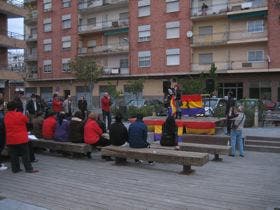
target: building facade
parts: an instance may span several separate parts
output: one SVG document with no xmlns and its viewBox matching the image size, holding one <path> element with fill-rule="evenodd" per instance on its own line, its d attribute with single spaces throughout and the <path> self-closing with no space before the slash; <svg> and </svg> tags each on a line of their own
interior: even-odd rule
<svg viewBox="0 0 280 210">
<path fill-rule="evenodd" d="M 39 93 L 45 98 L 50 98 L 52 94 L 56 92 L 63 96 L 70 94 L 77 98 L 82 95 L 96 99 L 95 105 L 99 106 L 99 98 L 102 93 L 112 86 L 123 93 L 127 102 L 131 96 L 125 88 L 129 81 L 139 78 L 144 78 L 145 82 L 142 96 L 146 98 L 151 97 L 162 98 L 164 81 L 179 77 L 188 79 L 190 75 L 194 77 L 202 72 L 208 72 L 212 63 L 216 64 L 218 77 L 218 96 L 223 97 L 229 90 L 233 91 L 236 98 L 257 98 L 280 101 L 280 60 L 277 54 L 280 50 L 280 2 L 264 0 L 164 0 L 160 1 L 146 0 L 63 0 L 59 1 L 49 0 L 29 0 L 24 2 L 31 9 L 29 18 L 25 19 L 28 46 L 27 51 L 31 56 L 26 61 L 29 73 L 26 91 Z M 69 61 L 77 56 L 94 58 L 103 68 L 103 76 L 94 86 L 92 93 L 81 83 L 75 79 L 69 68 Z"/>
</svg>

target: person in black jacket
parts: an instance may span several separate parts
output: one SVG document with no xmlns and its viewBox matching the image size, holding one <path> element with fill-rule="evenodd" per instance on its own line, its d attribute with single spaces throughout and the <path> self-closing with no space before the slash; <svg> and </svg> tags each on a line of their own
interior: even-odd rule
<svg viewBox="0 0 280 210">
<path fill-rule="evenodd" d="M 2 163 L 1 158 L 1 153 L 5 146 L 5 133 L 4 118 L 4 113 L 1 109 L 0 111 L 0 171 L 7 170 L 7 166 L 4 165 L 4 163 Z"/>
<path fill-rule="evenodd" d="M 124 145 L 128 140 L 128 133 L 127 129 L 122 122 L 122 120 L 123 118 L 121 113 L 117 113 L 115 117 L 115 121 L 112 125 L 111 123 L 110 131 L 109 136 L 110 134 L 110 138 L 112 145 L 119 146 Z M 121 164 L 126 163 L 126 159 L 124 158 L 117 158 L 117 156 L 115 160 L 116 164 Z"/>
<path fill-rule="evenodd" d="M 81 96 L 80 100 L 78 100 L 78 107 L 80 111 L 81 111 L 83 116 L 83 121 L 86 117 L 87 111 L 87 101 L 86 101 L 84 96 Z"/>
<path fill-rule="evenodd" d="M 230 110 L 235 106 L 235 102 L 233 96 L 233 94 L 230 90 L 227 95 L 226 109 L 225 113 L 226 117 L 227 133 L 227 135 L 230 135 L 231 131 L 232 123 L 230 114 Z"/>
<path fill-rule="evenodd" d="M 71 119 L 69 127 L 69 134 L 68 138 L 70 142 L 75 143 L 83 143 L 84 141 L 84 125 L 83 116 L 81 111 L 77 111 Z"/>
<path fill-rule="evenodd" d="M 28 115 L 31 123 L 32 123 L 35 116 L 36 116 L 37 112 L 39 112 L 39 105 L 36 99 L 36 95 L 34 94 L 31 95 L 31 101 L 30 99 L 27 103 L 26 110 L 28 111 Z"/>
<path fill-rule="evenodd" d="M 164 124 L 163 125 L 163 130 L 161 140 L 160 139 L 160 144 L 163 146 L 176 146 L 178 145 L 177 136 L 177 131 L 178 129 L 175 120 L 173 116 L 168 116 Z"/>
</svg>

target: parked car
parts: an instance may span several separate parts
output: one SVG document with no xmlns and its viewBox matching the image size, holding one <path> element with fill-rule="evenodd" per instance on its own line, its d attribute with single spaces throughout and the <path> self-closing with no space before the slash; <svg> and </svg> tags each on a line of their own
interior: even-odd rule
<svg viewBox="0 0 280 210">
<path fill-rule="evenodd" d="M 223 98 L 203 98 L 203 103 L 205 112 L 205 116 L 213 116 L 215 112 L 218 108 L 221 108 L 226 106 L 226 100 Z"/>
</svg>

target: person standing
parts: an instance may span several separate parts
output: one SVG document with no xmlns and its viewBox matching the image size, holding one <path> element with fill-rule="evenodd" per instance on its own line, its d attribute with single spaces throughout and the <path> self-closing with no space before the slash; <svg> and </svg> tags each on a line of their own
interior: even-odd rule
<svg viewBox="0 0 280 210">
<path fill-rule="evenodd" d="M 108 92 L 105 92 L 104 95 L 101 100 L 101 107 L 103 116 L 103 120 L 106 124 L 106 118 L 107 120 L 107 129 L 110 129 L 111 121 L 111 114 L 110 109 L 111 103 L 110 96 Z"/>
<path fill-rule="evenodd" d="M 52 110 L 56 113 L 60 113 L 58 112 L 62 111 L 62 102 L 59 98 L 57 94 L 55 94 L 53 95 L 52 106 Z"/>
<path fill-rule="evenodd" d="M 182 106 L 181 95 L 182 95 L 181 90 L 178 85 L 175 85 L 174 88 L 175 103 L 176 105 L 176 119 L 181 119 L 182 115 L 182 111 L 181 106 Z"/>
<path fill-rule="evenodd" d="M 28 101 L 26 108 L 28 112 L 28 115 L 30 119 L 31 124 L 32 123 L 34 118 L 39 110 L 39 105 L 36 100 L 36 95 L 34 94 L 31 95 L 31 100 Z"/>
<path fill-rule="evenodd" d="M 231 155 L 229 155 L 234 157 L 236 152 L 236 144 L 238 144 L 239 149 L 239 153 L 241 157 L 244 157 L 244 153 L 242 135 L 242 129 L 244 128 L 244 124 L 246 119 L 245 113 L 244 115 L 244 110 L 243 106 L 239 106 L 237 110 L 234 106 L 234 115 L 235 117 L 231 119 L 233 120 L 231 134 Z"/>
<path fill-rule="evenodd" d="M 4 118 L 4 106 L 1 106 L 2 101 L 1 100 L 1 94 L 0 97 L 0 171 L 7 170 L 7 166 L 4 165 L 4 163 L 2 163 L 1 157 L 1 153 L 5 146 L 5 133 Z M 4 104 L 4 100 L 3 99 L 3 103 L 2 105 Z M 2 107 L 3 109 L 1 109 Z"/>
<path fill-rule="evenodd" d="M 86 118 L 87 114 L 87 102 L 84 96 L 81 96 L 79 100 L 78 101 L 78 107 L 81 112 L 82 112 L 83 120 Z"/>
<path fill-rule="evenodd" d="M 11 165 L 12 171 L 13 173 L 17 173 L 21 171 L 20 166 L 19 157 L 22 156 L 22 161 L 25 168 L 25 171 L 29 173 L 33 173 L 38 172 L 38 170 L 34 170 L 31 164 L 29 151 L 28 140 L 27 126 L 26 125 L 28 122 L 28 118 L 20 112 L 17 112 L 16 102 L 12 101 L 7 104 L 7 107 L 8 111 L 5 116 L 4 118 L 4 122 L 6 131 L 6 142 L 11 160 Z"/>
<path fill-rule="evenodd" d="M 64 101 L 63 104 L 63 108 L 67 118 L 70 118 L 72 115 L 72 104 L 71 95 L 68 95 Z"/>
<path fill-rule="evenodd" d="M 233 95 L 231 91 L 229 91 L 226 97 L 226 109 L 225 113 L 226 117 L 227 135 L 230 135 L 231 131 L 232 123 L 231 116 L 230 112 L 235 105 L 235 103 L 232 95 Z"/>
</svg>

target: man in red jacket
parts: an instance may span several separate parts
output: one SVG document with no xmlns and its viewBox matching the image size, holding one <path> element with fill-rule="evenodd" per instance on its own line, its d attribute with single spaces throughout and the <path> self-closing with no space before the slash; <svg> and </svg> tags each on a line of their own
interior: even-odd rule
<svg viewBox="0 0 280 210">
<path fill-rule="evenodd" d="M 106 117 L 107 119 L 107 129 L 110 129 L 111 121 L 110 105 L 111 106 L 110 96 L 107 91 L 106 93 L 105 91 L 104 95 L 101 100 L 101 107 L 103 116 L 103 120 L 105 123 L 106 125 Z"/>
<path fill-rule="evenodd" d="M 6 131 L 6 144 L 8 147 L 9 153 L 11 160 L 11 165 L 13 174 L 21 171 L 20 167 L 19 156 L 22 156 L 22 161 L 24 165 L 25 169 L 25 171 L 29 173 L 33 173 L 38 172 L 38 170 L 34 170 L 31 164 L 30 159 L 28 143 L 28 137 L 27 128 L 28 118 L 20 112 L 17 112 L 16 103 L 12 101 L 7 104 L 7 107 L 8 111 L 5 116 L 4 118 L 4 122 Z"/>
<path fill-rule="evenodd" d="M 63 106 L 62 108 L 62 102 L 59 98 L 57 94 L 54 94 L 53 96 L 52 107 L 53 111 L 57 113 L 60 113 L 58 112 L 62 111 Z"/>
<path fill-rule="evenodd" d="M 47 114 L 46 119 L 44 119 L 42 127 L 42 135 L 44 139 L 48 139 L 50 140 L 54 139 L 54 135 L 57 121 L 56 118 L 56 113 L 54 111 L 50 110 Z"/>
</svg>

